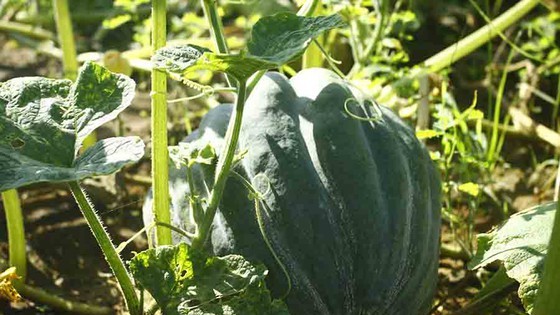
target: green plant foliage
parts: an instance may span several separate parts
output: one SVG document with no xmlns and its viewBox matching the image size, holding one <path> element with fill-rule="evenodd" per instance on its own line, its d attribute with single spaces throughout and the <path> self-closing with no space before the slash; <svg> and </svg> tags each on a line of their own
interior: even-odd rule
<svg viewBox="0 0 560 315">
<path fill-rule="evenodd" d="M 269 293 L 264 284 L 264 279 L 267 273 L 266 267 L 259 265 L 253 265 L 239 255 L 230 255 L 223 257 L 209 257 L 202 253 L 194 251 L 185 242 L 174 246 L 162 246 L 139 253 L 130 261 L 130 271 L 143 288 L 148 290 L 166 315 L 173 315 L 177 314 L 186 315 L 234 314 L 243 315 L 288 315 L 285 305 L 280 301 L 272 301 Z"/>
<path fill-rule="evenodd" d="M 337 14 L 328 16 L 310 17 L 299 16 L 295 14 L 287 12 L 283 12 L 272 16 L 261 18 L 254 26 L 251 33 L 251 39 L 248 43 L 248 54 L 278 65 L 282 65 L 296 58 L 302 54 L 314 38 L 329 30 L 342 27 L 346 25 L 341 16 Z"/>
<path fill-rule="evenodd" d="M 275 67 L 276 65 L 257 58 L 240 55 L 234 55 L 216 54 L 205 48 L 193 45 L 183 45 L 185 46 L 166 47 L 158 50 L 152 60 L 158 68 L 185 75 L 191 72 L 199 70 L 208 70 L 227 73 L 238 79 L 246 80 L 254 73 L 258 71 Z"/>
<path fill-rule="evenodd" d="M 248 51 L 237 55 L 225 54 L 216 54 L 205 48 L 194 45 L 188 45 L 168 47 L 158 50 L 153 58 L 156 67 L 184 75 L 190 72 L 203 69 L 228 73 L 240 80 L 245 80 L 258 71 L 278 67 L 296 58 L 302 54 L 313 39 L 328 30 L 346 25 L 340 15 L 335 14 L 330 16 L 318 17 L 302 17 L 291 13 L 285 12 L 260 19 L 253 28 L 251 40 L 248 44 Z"/>
<path fill-rule="evenodd" d="M 125 165 L 139 160 L 143 156 L 144 146 L 139 137 L 114 138 L 101 141 L 77 157 L 82 142 L 91 132 L 104 123 L 114 118 L 132 102 L 135 86 L 134 81 L 125 76 L 112 73 L 100 66 L 93 63 L 86 63 L 80 70 L 79 75 L 75 83 L 65 80 L 56 80 L 34 77 L 12 79 L 0 85 L 0 191 L 11 189 L 38 182 L 58 182 L 79 180 L 88 177 L 113 173 Z"/>
<path fill-rule="evenodd" d="M 560 12 L 552 12 L 547 15 L 538 17 L 531 21 L 524 24 L 523 27 L 526 32 L 528 38 L 521 46 L 521 48 L 541 60 L 544 60 L 547 64 L 544 68 L 544 75 L 551 75 L 560 73 L 560 67 L 558 64 L 558 60 L 560 57 L 560 49 L 558 45 L 557 39 L 560 32 Z"/>
<path fill-rule="evenodd" d="M 499 228 L 487 234 L 479 234 L 478 239 L 478 252 L 470 263 L 470 267 L 474 269 L 479 268 L 498 260 L 502 262 L 509 277 L 520 283 L 518 293 L 526 310 L 531 313 L 537 296 L 537 292 L 544 267 L 544 262 L 553 226 L 556 209 L 556 203 L 547 203 L 527 210 L 512 216 Z"/>
</svg>

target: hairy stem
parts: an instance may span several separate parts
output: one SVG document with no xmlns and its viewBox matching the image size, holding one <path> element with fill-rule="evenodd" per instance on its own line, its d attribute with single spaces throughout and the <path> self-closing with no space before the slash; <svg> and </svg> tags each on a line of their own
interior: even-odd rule
<svg viewBox="0 0 560 315">
<path fill-rule="evenodd" d="M 2 197 L 6 218 L 8 235 L 9 251 L 9 264 L 16 268 L 17 273 L 20 278 L 19 282 L 24 283 L 26 280 L 27 271 L 26 250 L 26 243 L 21 205 L 17 190 L 14 189 L 2 192 Z"/>
<path fill-rule="evenodd" d="M 213 188 L 211 194 L 209 204 L 203 218 L 202 223 L 199 227 L 199 233 L 197 238 L 193 240 L 193 247 L 203 247 L 209 236 L 212 224 L 223 193 L 228 176 L 233 162 L 241 128 L 242 118 L 246 95 L 246 81 L 240 81 L 238 85 L 238 94 L 236 102 L 236 106 L 230 121 L 226 135 L 226 145 L 221 155 L 220 155 L 216 169 L 216 175 Z"/>
<path fill-rule="evenodd" d="M 164 70 L 152 69 L 152 82 L 151 107 L 152 113 L 151 117 L 152 131 L 152 163 L 153 193 L 154 197 L 153 208 L 154 220 L 157 222 L 170 223 L 169 197 L 168 166 L 167 107 L 167 76 Z M 152 48 L 154 52 L 166 45 L 166 0 L 152 0 Z M 171 231 L 160 226 L 156 227 L 156 237 L 158 245 L 170 245 L 172 241 Z"/>
<path fill-rule="evenodd" d="M 78 182 L 70 182 L 69 187 L 77 203 L 105 257 L 119 284 L 127 305 L 130 314 L 134 315 L 138 315 L 142 314 L 137 294 L 136 294 L 132 279 L 129 274 L 121 258 L 117 252 L 109 236 L 102 223 L 100 218 L 95 211 L 91 203 L 80 186 Z"/>
<path fill-rule="evenodd" d="M 545 266 L 543 276 L 540 283 L 536 303 L 532 315 L 545 315 L 556 314 L 560 308 L 560 214 L 560 202 L 557 202 L 557 210 L 555 216 L 553 229 L 546 256 L 544 266 Z"/>
<path fill-rule="evenodd" d="M 423 62 L 423 66 L 427 67 L 433 72 L 439 71 L 447 67 L 475 50 L 485 44 L 510 26 L 518 21 L 539 4 L 540 0 L 522 0 L 491 22 L 460 41 L 454 44 Z"/>
</svg>

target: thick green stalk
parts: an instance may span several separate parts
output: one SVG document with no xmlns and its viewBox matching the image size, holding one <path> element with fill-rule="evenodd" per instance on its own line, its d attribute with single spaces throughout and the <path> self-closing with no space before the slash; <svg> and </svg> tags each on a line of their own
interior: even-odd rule
<svg viewBox="0 0 560 315">
<path fill-rule="evenodd" d="M 202 5 L 204 13 L 208 21 L 210 29 L 211 34 L 216 46 L 217 51 L 222 54 L 225 54 L 229 53 L 229 50 L 223 29 L 223 25 L 218 13 L 217 0 L 202 0 Z"/>
<path fill-rule="evenodd" d="M 539 4 L 540 0 L 522 0 L 491 22 L 460 41 L 454 44 L 423 62 L 423 66 L 427 67 L 433 72 L 439 71 L 447 67 L 483 45 L 499 34 L 507 28 L 518 21 L 535 7 Z"/>
<path fill-rule="evenodd" d="M 119 284 L 127 305 L 130 314 L 135 315 L 140 315 L 142 312 L 132 279 L 127 270 L 121 258 L 117 252 L 109 236 L 102 223 L 100 218 L 95 211 L 91 203 L 80 186 L 78 182 L 70 182 L 69 187 L 78 205 L 101 249 Z"/>
<path fill-rule="evenodd" d="M 9 262 L 10 266 L 16 267 L 16 272 L 20 278 L 19 282 L 24 283 L 26 280 L 27 271 L 26 250 L 26 243 L 21 205 L 17 190 L 14 189 L 2 192 L 2 196 L 7 225 L 9 249 Z"/>
<path fill-rule="evenodd" d="M 534 310 L 532 314 L 535 315 L 546 315 L 557 314 L 560 309 L 560 214 L 560 202 L 558 202 L 557 207 L 552 234 L 548 247 L 547 254 L 545 260 L 545 267 L 543 277 L 540 284 L 537 298 Z"/>
<path fill-rule="evenodd" d="M 235 110 L 231 118 L 226 135 L 226 146 L 220 156 L 218 162 L 216 169 L 216 175 L 209 203 L 203 218 L 202 223 L 199 227 L 199 235 L 193 242 L 193 247 L 202 247 L 208 238 L 212 224 L 224 190 L 233 162 L 241 128 L 242 118 L 246 95 L 246 82 L 241 80 L 238 84 L 238 93 Z"/>
<path fill-rule="evenodd" d="M 55 36 L 49 31 L 32 25 L 10 21 L 0 20 L 0 31 L 5 32 L 12 32 L 21 34 L 28 37 L 35 38 L 41 40 L 53 40 Z"/>
<path fill-rule="evenodd" d="M 152 100 L 151 104 L 152 116 L 152 166 L 153 188 L 154 200 L 153 207 L 154 218 L 156 222 L 170 223 L 169 196 L 168 165 L 167 102 L 167 76 L 164 70 L 152 69 L 152 92 L 151 96 Z M 152 0 L 152 48 L 154 52 L 166 45 L 166 0 Z M 170 245 L 172 241 L 171 231 L 159 225 L 156 229 L 156 237 L 158 245 Z"/>
<path fill-rule="evenodd" d="M 77 77 L 78 65 L 74 38 L 72 24 L 70 17 L 67 0 L 53 0 L 53 7 L 55 12 L 56 24 L 60 45 L 63 52 L 63 59 L 64 77 L 68 79 L 73 80 Z"/>
<path fill-rule="evenodd" d="M 53 5 L 58 35 L 61 48 L 63 55 L 63 66 L 64 76 L 66 79 L 75 80 L 77 76 L 78 68 L 78 63 L 76 49 L 73 34 L 73 29 L 67 0 L 53 0 Z M 83 148 L 85 149 L 90 147 L 97 142 L 97 138 L 95 132 L 93 132 L 87 136 L 83 143 Z"/>
</svg>

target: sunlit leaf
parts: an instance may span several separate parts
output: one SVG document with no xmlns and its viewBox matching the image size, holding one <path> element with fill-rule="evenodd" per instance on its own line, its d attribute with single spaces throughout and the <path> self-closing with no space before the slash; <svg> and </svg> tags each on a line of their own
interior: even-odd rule
<svg viewBox="0 0 560 315">
<path fill-rule="evenodd" d="M 115 74 L 98 65 L 88 62 L 80 69 L 77 80 L 73 83 L 67 80 L 57 80 L 35 77 L 14 78 L 0 85 L 0 191 L 11 189 L 38 182 L 60 182 L 77 180 L 96 175 L 113 173 L 126 164 L 137 161 L 143 154 L 144 144 L 137 137 L 103 141 L 86 151 L 83 157 L 76 158 L 82 142 L 91 132 L 104 123 L 114 118 L 131 103 L 134 93 L 135 85 L 133 80 L 123 75 Z"/>
<path fill-rule="evenodd" d="M 139 253 L 130 261 L 130 269 L 133 276 L 153 297 L 166 315 L 208 315 L 212 314 L 251 315 L 288 315 L 286 307 L 281 301 L 272 301 L 269 294 L 264 285 L 264 281 L 267 271 L 262 265 L 253 265 L 239 255 L 230 255 L 223 257 L 209 257 L 202 253 L 194 251 L 185 242 L 174 246 L 162 246 Z"/>
<path fill-rule="evenodd" d="M 475 256 L 469 266 L 474 269 L 479 268 L 498 260 L 502 262 L 509 277 L 520 283 L 518 293 L 527 312 L 531 313 L 535 302 L 539 285 L 544 269 L 544 259 L 546 255 L 556 212 L 556 203 L 540 205 L 512 216 L 506 223 L 497 229 L 487 234 L 478 235 L 478 248 Z"/>
<path fill-rule="evenodd" d="M 470 182 L 466 183 L 464 183 L 458 186 L 458 190 L 474 197 L 476 197 L 478 196 L 480 192 L 480 188 L 478 184 Z"/>
<path fill-rule="evenodd" d="M 250 55 L 268 61 L 277 65 L 282 65 L 296 58 L 302 54 L 314 38 L 331 29 L 343 27 L 346 25 L 339 13 L 328 16 L 306 17 L 287 12 L 283 12 L 275 15 L 261 18 L 254 26 L 251 35 L 251 39 L 248 43 L 248 51 Z"/>
<path fill-rule="evenodd" d="M 435 130 L 429 129 L 425 129 L 427 130 L 418 130 L 416 131 L 416 135 L 418 139 L 426 139 L 433 138 L 439 136 L 440 136 L 444 133 Z"/>
<path fill-rule="evenodd" d="M 194 45 L 183 45 L 179 46 L 165 47 L 157 51 L 152 60 L 156 68 L 163 69 L 184 75 L 197 70 L 207 70 L 227 73 L 239 79 L 245 80 L 258 70 L 273 68 L 275 65 L 260 59 L 253 58 L 241 55 L 236 55 L 216 54 L 205 48 Z"/>
</svg>

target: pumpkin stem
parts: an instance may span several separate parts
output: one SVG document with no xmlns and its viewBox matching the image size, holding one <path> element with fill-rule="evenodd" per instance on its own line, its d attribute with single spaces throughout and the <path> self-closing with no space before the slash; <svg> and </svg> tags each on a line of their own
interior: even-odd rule
<svg viewBox="0 0 560 315">
<path fill-rule="evenodd" d="M 231 118 L 226 135 L 226 145 L 222 154 L 220 154 L 216 169 L 216 175 L 213 188 L 211 194 L 209 204 L 199 226 L 199 233 L 198 237 L 194 239 L 192 244 L 193 248 L 202 248 L 209 237 L 212 224 L 224 190 L 226 182 L 230 172 L 233 162 L 241 129 L 242 117 L 246 96 L 246 80 L 240 80 L 238 83 L 238 94 L 236 102 L 236 107 Z"/>
</svg>

